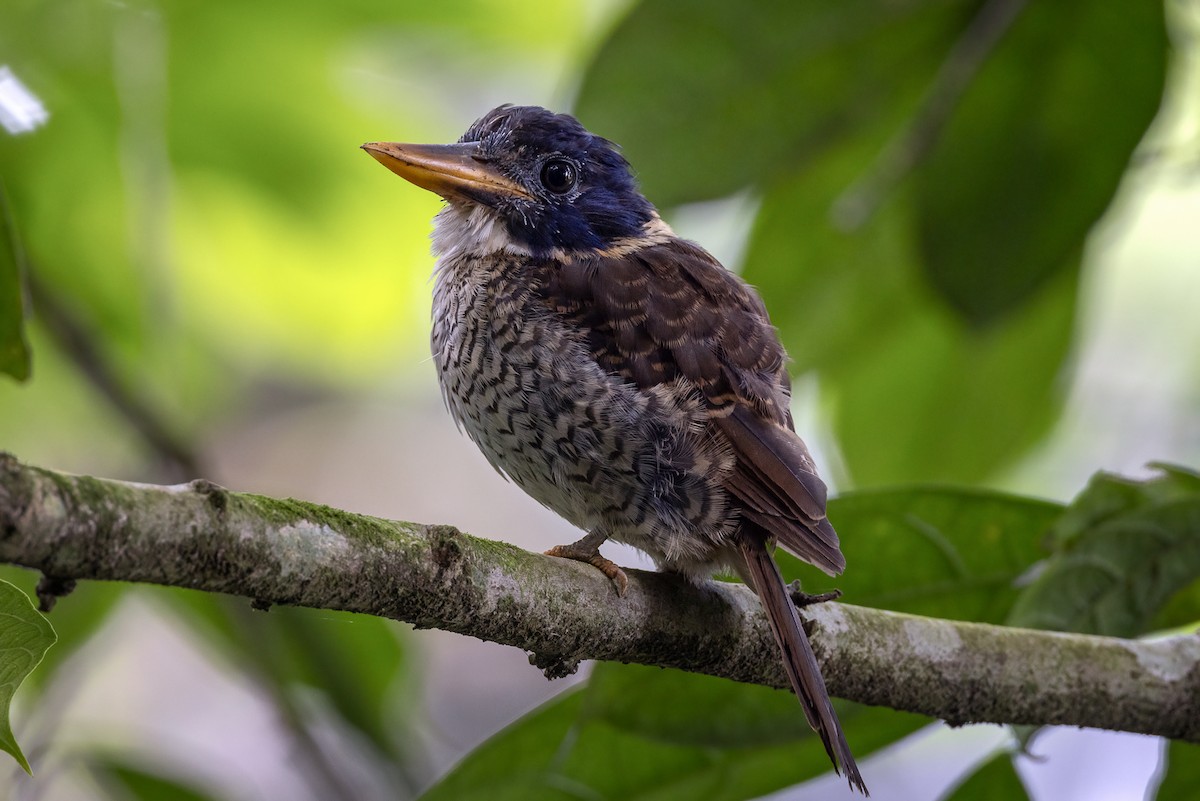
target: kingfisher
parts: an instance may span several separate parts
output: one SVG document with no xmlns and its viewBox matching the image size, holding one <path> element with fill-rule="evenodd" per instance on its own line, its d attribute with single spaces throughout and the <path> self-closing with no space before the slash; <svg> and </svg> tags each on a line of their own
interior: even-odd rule
<svg viewBox="0 0 1200 801">
<path fill-rule="evenodd" d="M 678 237 L 639 190 L 629 164 L 614 143 L 590 132 L 572 116 L 533 106 L 502 105 L 479 118 L 455 144 L 367 143 L 361 147 L 394 173 L 446 200 L 434 223 L 433 358 L 448 411 L 494 466 L 532 497 L 587 533 L 575 543 L 553 547 L 547 554 L 588 562 L 604 572 L 623 595 L 628 581 L 622 569 L 598 552 L 609 538 L 641 549 L 660 567 L 699 582 L 730 568 L 755 590 L 768 618 L 791 684 L 833 764 L 863 796 L 869 794 L 846 740 L 794 602 L 770 551 L 777 544 L 833 576 L 846 567 L 838 537 L 826 516 L 826 487 L 792 421 L 785 350 L 757 292 L 697 244 Z"/>
</svg>

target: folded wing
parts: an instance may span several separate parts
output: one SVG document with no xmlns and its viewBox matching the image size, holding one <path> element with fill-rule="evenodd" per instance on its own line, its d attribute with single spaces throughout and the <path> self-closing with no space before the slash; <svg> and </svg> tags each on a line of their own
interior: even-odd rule
<svg viewBox="0 0 1200 801">
<path fill-rule="evenodd" d="M 548 271 L 541 290 L 550 308 L 571 318 L 587 335 L 592 354 L 606 370 L 644 388 L 685 378 L 705 396 L 714 435 L 727 439 L 737 459 L 726 485 L 744 517 L 772 534 L 783 547 L 830 574 L 841 572 L 845 565 L 836 534 L 825 515 L 826 489 L 803 442 L 793 431 L 788 406 L 790 394 L 783 347 L 759 297 L 703 249 L 679 239 L 607 256 L 572 261 Z"/>
</svg>

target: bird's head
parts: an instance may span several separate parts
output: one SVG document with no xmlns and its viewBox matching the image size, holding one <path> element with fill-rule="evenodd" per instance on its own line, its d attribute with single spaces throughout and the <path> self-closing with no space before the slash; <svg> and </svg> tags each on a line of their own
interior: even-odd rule
<svg viewBox="0 0 1200 801">
<path fill-rule="evenodd" d="M 446 230 L 435 234 L 435 249 L 464 248 L 480 251 L 499 250 L 545 255 L 555 252 L 594 252 L 606 249 L 616 241 L 639 235 L 657 216 L 653 206 L 639 193 L 628 163 L 610 141 L 589 132 L 575 118 L 538 107 L 502 105 L 486 114 L 470 126 L 458 143 L 447 145 L 420 145 L 377 142 L 362 145 L 377 160 L 408 181 L 440 195 L 450 203 L 439 222 Z M 439 242 L 444 236 L 456 241 Z"/>
</svg>

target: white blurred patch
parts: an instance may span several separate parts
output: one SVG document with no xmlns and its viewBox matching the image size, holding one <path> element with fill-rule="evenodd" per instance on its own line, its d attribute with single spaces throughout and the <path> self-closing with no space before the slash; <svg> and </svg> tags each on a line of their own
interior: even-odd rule
<svg viewBox="0 0 1200 801">
<path fill-rule="evenodd" d="M 740 274 L 749 236 L 760 205 L 759 198 L 745 191 L 721 199 L 685 204 L 671 210 L 668 221 L 678 236 L 698 243 L 721 262 L 727 269 Z"/>
<path fill-rule="evenodd" d="M 28 89 L 12 72 L 7 66 L 0 66 L 0 124 L 9 134 L 16 135 L 33 131 L 48 120 L 49 115 L 39 98 Z"/>
</svg>

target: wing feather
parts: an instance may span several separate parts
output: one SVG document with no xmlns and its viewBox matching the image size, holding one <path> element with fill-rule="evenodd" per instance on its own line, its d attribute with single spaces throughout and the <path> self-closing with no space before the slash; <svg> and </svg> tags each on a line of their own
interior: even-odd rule
<svg viewBox="0 0 1200 801">
<path fill-rule="evenodd" d="M 794 433 L 788 406 L 790 392 L 783 348 L 759 296 L 703 249 L 684 240 L 670 240 L 618 255 L 549 263 L 539 289 L 551 309 L 568 317 L 584 332 L 594 357 L 605 369 L 645 389 L 684 378 L 703 394 L 715 433 L 728 441 L 737 460 L 725 484 L 745 518 L 769 531 L 783 547 L 824 570 L 834 574 L 845 568 L 837 536 L 825 516 L 826 489 L 802 440 Z"/>
</svg>

